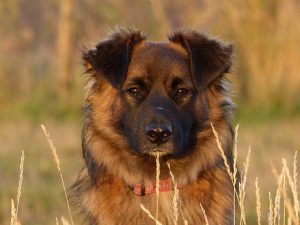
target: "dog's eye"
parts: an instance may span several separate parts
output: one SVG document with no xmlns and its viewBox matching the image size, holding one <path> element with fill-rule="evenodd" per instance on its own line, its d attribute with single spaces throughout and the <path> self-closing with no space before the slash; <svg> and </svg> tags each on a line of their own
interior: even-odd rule
<svg viewBox="0 0 300 225">
<path fill-rule="evenodd" d="M 134 87 L 127 90 L 127 92 L 132 96 L 137 98 L 142 99 L 143 97 L 142 91 L 138 88 L 136 87 Z"/>
<path fill-rule="evenodd" d="M 181 96 L 185 95 L 189 92 L 188 89 L 182 88 L 181 88 L 177 90 L 175 94 L 175 96 Z"/>
<path fill-rule="evenodd" d="M 185 88 L 180 88 L 176 90 L 172 93 L 174 93 L 173 95 L 173 99 L 176 101 L 178 101 L 182 98 L 188 95 L 189 94 L 189 90 Z"/>
</svg>

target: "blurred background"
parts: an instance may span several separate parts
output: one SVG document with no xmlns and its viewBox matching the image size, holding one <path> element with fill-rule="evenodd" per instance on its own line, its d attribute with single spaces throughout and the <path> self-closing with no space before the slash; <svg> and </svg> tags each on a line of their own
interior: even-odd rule
<svg viewBox="0 0 300 225">
<path fill-rule="evenodd" d="M 81 107 L 83 103 L 85 77 L 81 59 L 81 50 L 85 47 L 91 48 L 110 31 L 119 26 L 142 29 L 151 40 L 166 40 L 171 31 L 183 28 L 191 28 L 214 36 L 235 44 L 236 56 L 234 71 L 229 75 L 234 93 L 233 99 L 239 105 L 234 123 L 240 123 L 239 138 L 239 153 L 241 166 L 249 147 L 253 148 L 250 163 L 246 203 L 246 211 L 249 224 L 253 224 L 256 219 L 254 179 L 259 176 L 263 202 L 268 202 L 268 191 L 273 191 L 276 187 L 271 167 L 280 169 L 282 156 L 290 161 L 300 144 L 300 2 L 296 0 L 230 0 L 226 1 L 208 0 L 68 0 L 7 0 L 0 2 L 0 162 L 0 224 L 8 224 L 10 217 L 10 198 L 16 198 L 21 150 L 25 151 L 24 179 L 20 204 L 19 217 L 22 224 L 55 224 L 55 218 L 68 215 L 60 180 L 49 148 L 40 128 L 40 124 L 44 124 L 52 136 L 61 161 L 62 170 L 67 186 L 74 180 L 82 163 L 80 134 L 82 123 Z M 267 220 L 265 207 L 263 221 Z"/>
</svg>

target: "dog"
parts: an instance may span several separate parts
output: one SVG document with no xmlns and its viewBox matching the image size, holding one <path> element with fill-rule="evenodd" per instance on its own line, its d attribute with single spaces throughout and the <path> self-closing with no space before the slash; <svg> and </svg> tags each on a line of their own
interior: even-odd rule
<svg viewBox="0 0 300 225">
<path fill-rule="evenodd" d="M 175 184 L 179 192 L 177 224 L 204 225 L 207 218 L 209 224 L 228 225 L 233 223 L 233 186 L 216 143 L 211 124 L 218 134 L 229 165 L 233 165 L 232 147 L 234 135 L 231 123 L 234 105 L 230 97 L 229 83 L 226 77 L 231 68 L 233 59 L 233 46 L 192 30 L 175 31 L 166 42 L 149 42 L 140 30 L 120 29 L 98 44 L 92 49 L 83 52 L 83 61 L 88 75 L 87 88 L 84 109 L 84 124 L 82 136 L 82 147 L 85 164 L 72 188 L 89 225 L 148 225 L 156 223 L 141 209 L 141 204 L 163 225 L 174 224 L 173 200 Z M 156 157 L 159 157 L 160 167 L 159 185 L 156 185 Z M 156 216 L 157 198 L 155 191 L 159 191 L 158 213 Z M 174 175 L 174 183 L 169 171 Z"/>
</svg>

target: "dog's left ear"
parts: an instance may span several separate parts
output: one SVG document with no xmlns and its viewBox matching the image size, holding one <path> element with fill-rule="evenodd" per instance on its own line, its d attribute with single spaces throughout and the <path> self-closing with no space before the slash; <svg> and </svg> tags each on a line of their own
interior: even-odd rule
<svg viewBox="0 0 300 225">
<path fill-rule="evenodd" d="M 220 42 L 214 39 L 210 39 L 207 37 L 194 31 L 188 31 L 184 32 L 177 32 L 168 38 L 171 42 L 176 43 L 181 45 L 185 48 L 188 53 L 192 75 L 193 80 L 198 89 L 203 89 L 225 73 L 229 72 L 232 64 L 233 45 L 229 44 L 227 45 Z"/>
<path fill-rule="evenodd" d="M 146 38 L 139 31 L 120 29 L 118 32 L 114 33 L 105 41 L 99 43 L 95 48 L 83 53 L 84 64 L 89 74 L 96 76 L 104 77 L 114 88 L 118 88 L 122 84 L 125 79 L 128 67 L 133 49 L 134 45 L 135 45 Z"/>
</svg>

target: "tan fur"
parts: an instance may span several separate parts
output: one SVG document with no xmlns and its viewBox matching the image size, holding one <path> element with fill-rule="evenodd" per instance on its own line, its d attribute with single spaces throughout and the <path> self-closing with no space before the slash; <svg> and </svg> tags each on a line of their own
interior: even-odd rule
<svg viewBox="0 0 300 225">
<path fill-rule="evenodd" d="M 94 185 L 85 166 L 73 188 L 73 192 L 80 196 L 81 207 L 89 220 L 89 224 L 98 225 L 153 225 L 154 223 L 141 208 L 142 203 L 154 216 L 156 207 L 156 195 L 136 196 L 128 187 L 138 183 L 151 184 L 155 178 L 154 164 L 153 159 L 142 157 L 132 153 L 127 140 L 120 133 L 116 132 L 114 125 L 123 110 L 117 89 L 111 86 L 109 82 L 104 79 L 95 78 L 95 74 L 89 65 L 88 69 L 92 75 L 87 86 L 86 106 L 98 110 L 91 110 L 86 118 L 83 136 L 88 146 L 88 154 L 96 163 L 100 172 L 97 177 Z M 233 138 L 233 134 L 230 123 L 230 109 L 224 109 L 221 105 L 226 101 L 231 108 L 230 100 L 226 88 L 226 81 L 222 78 L 205 89 L 197 97 L 194 107 L 195 116 L 199 116 L 205 108 L 209 107 L 208 118 L 202 129 L 197 135 L 198 144 L 192 152 L 180 158 L 169 160 L 176 182 L 184 187 L 179 191 L 180 205 L 184 216 L 180 212 L 178 225 L 183 225 L 183 216 L 187 219 L 189 225 L 206 224 L 201 210 L 200 202 L 205 210 L 210 225 L 228 225 L 233 223 L 232 218 L 233 188 L 218 149 L 210 124 L 211 121 L 218 133 L 221 142 L 231 164 L 231 150 Z M 158 220 L 165 225 L 173 224 L 173 191 L 160 193 Z M 186 56 L 187 52 L 177 43 L 172 43 L 168 46 Z M 169 177 L 169 171 L 165 161 L 161 165 L 161 178 Z M 137 48 L 143 48 L 146 44 L 142 41 Z"/>
</svg>

